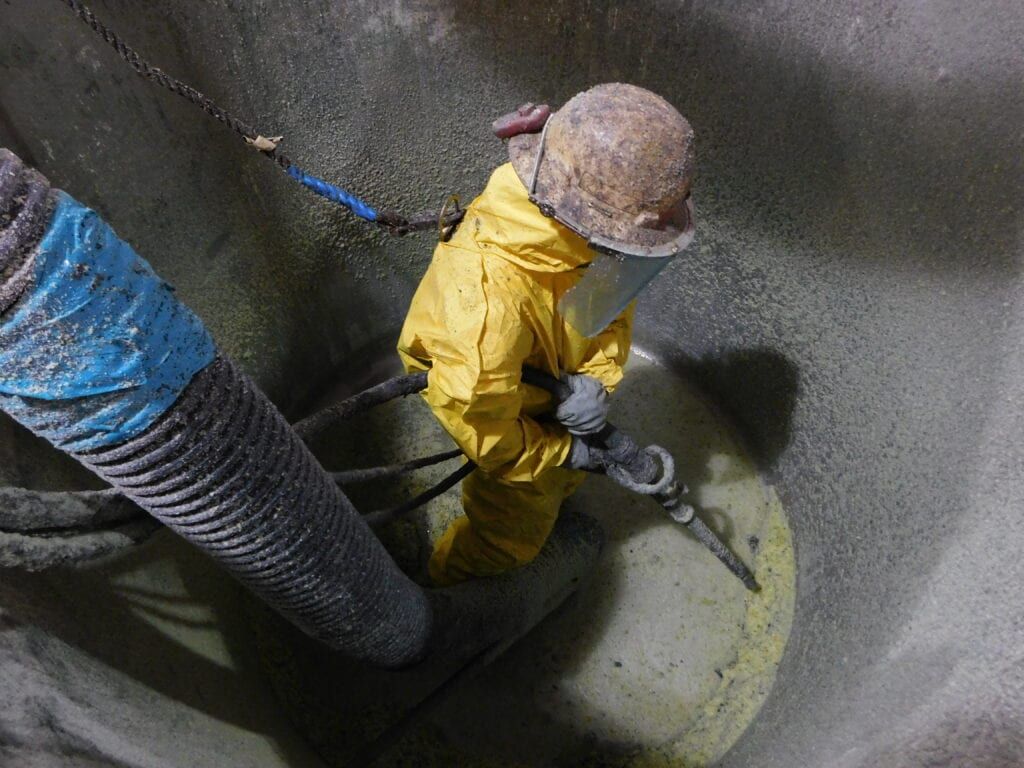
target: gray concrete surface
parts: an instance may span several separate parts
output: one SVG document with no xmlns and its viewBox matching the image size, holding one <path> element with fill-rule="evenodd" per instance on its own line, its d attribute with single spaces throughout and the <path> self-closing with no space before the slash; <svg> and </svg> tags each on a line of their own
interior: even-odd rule
<svg viewBox="0 0 1024 768">
<path fill-rule="evenodd" d="M 685 766 L 725 754 L 755 716 L 773 684 L 792 621 L 795 573 L 794 552 L 784 513 L 727 421 L 686 381 L 634 347 L 624 380 L 613 397 L 612 420 L 644 445 L 653 442 L 669 450 L 701 516 L 756 573 L 761 590 L 753 594 L 708 551 L 651 500 L 624 490 L 605 478 L 589 478 L 563 508 L 562 517 L 581 512 L 597 521 L 605 534 L 605 546 L 574 597 L 479 674 L 451 688 L 392 749 L 381 766 L 485 765 L 489 768 L 646 766 L 663 756 L 686 755 Z M 414 678 L 353 676 L 350 665 L 323 662 L 321 654 L 297 650 L 273 655 L 292 660 L 267 667 L 292 719 L 316 742 L 331 765 L 350 765 L 353 729 L 372 731 L 352 710 L 375 712 L 380 695 L 395 697 L 394 686 L 407 687 L 400 699 L 417 692 Z M 405 398 L 357 416 L 313 443 L 318 455 L 330 468 L 390 464 L 445 450 L 452 442 L 420 398 Z M 452 520 L 462 512 L 460 488 L 454 488 L 383 533 L 384 543 L 406 570 L 426 577 L 426 557 Z M 396 479 L 345 488 L 359 509 L 385 507 L 426 490 L 453 470 L 451 462 Z M 392 349 L 380 349 L 367 370 L 397 372 L 401 367 Z M 496 586 L 488 580 L 475 582 L 487 604 L 496 604 Z M 323 402 L 334 403 L 352 393 L 348 381 Z M 533 586 L 527 592 L 533 601 L 546 591 Z"/>
<path fill-rule="evenodd" d="M 1022 606 L 1024 368 L 1021 224 L 1024 8 L 1009 0 L 964 5 L 951 2 L 679 2 L 396 0 L 380 2 L 181 0 L 144 7 L 126 0 L 97 0 L 94 7 L 151 58 L 272 133 L 283 133 L 294 160 L 379 202 L 410 209 L 437 205 L 450 190 L 473 195 L 503 152 L 486 130 L 491 118 L 523 99 L 561 101 L 588 83 L 621 78 L 654 88 L 678 105 L 698 131 L 698 245 L 641 305 L 643 342 L 703 384 L 737 420 L 785 501 L 797 544 L 799 584 L 793 635 L 768 705 L 722 765 L 764 768 L 957 765 L 1003 768 L 1024 763 L 1024 612 Z M 206 320 L 221 346 L 250 369 L 281 406 L 294 412 L 344 368 L 346 358 L 393 330 L 430 251 L 426 239 L 390 242 L 292 187 L 279 171 L 187 106 L 139 81 L 55 0 L 6 0 L 0 6 L 0 141 L 105 215 Z M 88 654 L 66 649 L 55 656 L 65 670 L 86 669 Z M 2 642 L 31 656 L 23 631 L 7 627 Z M 135 719 L 152 711 L 140 696 Z"/>
</svg>

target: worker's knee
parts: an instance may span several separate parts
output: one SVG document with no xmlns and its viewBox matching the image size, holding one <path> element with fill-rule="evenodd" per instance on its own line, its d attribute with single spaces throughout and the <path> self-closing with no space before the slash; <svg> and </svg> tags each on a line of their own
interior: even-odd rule
<svg viewBox="0 0 1024 768">
<path fill-rule="evenodd" d="M 509 535 L 504 531 L 497 531 L 484 524 L 474 523 L 469 518 L 463 517 L 456 520 L 437 544 L 428 566 L 431 579 L 436 586 L 448 586 L 473 578 L 496 576 L 531 562 L 537 557 L 550 530 L 546 525 L 543 532 L 534 527 L 533 533 L 538 535 L 521 536 Z"/>
<path fill-rule="evenodd" d="M 529 532 L 524 531 L 522 535 L 509 537 L 500 535 L 490 535 L 494 532 L 485 530 L 480 532 L 480 537 L 484 544 L 480 551 L 499 573 L 528 564 L 534 560 L 541 550 L 551 530 L 551 526 L 534 526 Z"/>
<path fill-rule="evenodd" d="M 582 473 L 570 473 L 564 470 L 550 471 L 531 483 L 511 483 L 500 481 L 477 469 L 463 483 L 463 503 L 466 515 L 456 520 L 437 543 L 429 565 L 430 578 L 439 586 L 454 584 L 472 578 L 498 575 L 531 562 L 538 556 L 553 528 L 561 503 L 577 486 Z"/>
</svg>

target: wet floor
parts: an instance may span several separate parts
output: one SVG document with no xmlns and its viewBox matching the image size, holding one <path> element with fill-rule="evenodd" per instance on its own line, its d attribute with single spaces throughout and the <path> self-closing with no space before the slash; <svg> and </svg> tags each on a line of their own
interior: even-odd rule
<svg viewBox="0 0 1024 768">
<path fill-rule="evenodd" d="M 633 354 L 626 379 L 614 397 L 612 420 L 641 442 L 661 444 L 675 456 L 679 475 L 690 487 L 689 499 L 707 522 L 755 572 L 763 588 L 753 596 L 723 565 L 649 499 L 635 496 L 600 477 L 591 477 L 568 503 L 598 518 L 607 533 L 607 545 L 592 580 L 568 603 L 479 676 L 458 688 L 436 712 L 420 737 L 409 739 L 418 751 L 436 746 L 473 764 L 546 766 L 613 765 L 702 765 L 722 754 L 751 720 L 769 690 L 789 630 L 794 582 L 792 542 L 781 510 L 728 425 L 687 382 L 640 354 Z M 329 467 L 338 468 L 411 458 L 450 447 L 451 443 L 416 396 L 383 407 L 349 426 L 356 440 L 333 440 L 317 452 Z M 457 488 L 386 534 L 386 542 L 406 569 L 420 573 L 431 542 L 460 510 Z M 452 463 L 385 486 L 347 489 L 361 509 L 378 508 L 428 486 L 454 468 Z"/>
</svg>

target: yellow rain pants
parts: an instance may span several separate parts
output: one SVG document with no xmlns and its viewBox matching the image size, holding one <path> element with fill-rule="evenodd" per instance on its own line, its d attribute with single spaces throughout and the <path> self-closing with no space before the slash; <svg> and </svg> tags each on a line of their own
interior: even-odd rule
<svg viewBox="0 0 1024 768">
<path fill-rule="evenodd" d="M 439 244 L 413 299 L 397 347 L 407 371 L 430 371 L 424 397 L 437 419 L 469 458 L 480 466 L 463 483 L 464 516 L 457 519 L 437 543 L 429 565 L 430 578 L 441 587 L 475 577 L 495 575 L 533 560 L 548 537 L 563 501 L 581 482 L 585 473 L 560 467 L 569 456 L 570 434 L 549 416 L 553 406 L 548 393 L 520 382 L 525 364 L 557 376 L 561 371 L 594 375 L 611 391 L 620 381 L 630 345 L 632 306 L 598 336 L 588 339 L 580 335 L 557 314 L 558 300 L 578 279 L 595 254 L 579 236 L 543 214 L 529 201 L 526 189 L 509 163 L 496 169 L 483 193 L 468 207 L 465 218 L 449 242 Z"/>
</svg>

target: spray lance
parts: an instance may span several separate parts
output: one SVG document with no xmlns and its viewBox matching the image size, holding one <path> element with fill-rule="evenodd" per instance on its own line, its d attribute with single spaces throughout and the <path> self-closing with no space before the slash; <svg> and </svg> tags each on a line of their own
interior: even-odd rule
<svg viewBox="0 0 1024 768">
<path fill-rule="evenodd" d="M 676 479 L 674 458 L 662 446 L 652 445 L 642 449 L 628 434 L 607 422 L 604 427 L 594 438 L 594 443 L 602 448 L 606 458 L 604 472 L 612 480 L 631 491 L 649 496 L 659 503 L 674 521 L 685 526 L 751 591 L 758 591 L 759 587 L 752 573 L 700 518 L 693 507 L 681 499 L 687 488 Z M 523 371 L 523 382 L 547 390 L 559 401 L 566 399 L 571 393 L 569 386 L 553 376 L 537 369 L 526 367 Z"/>
</svg>

